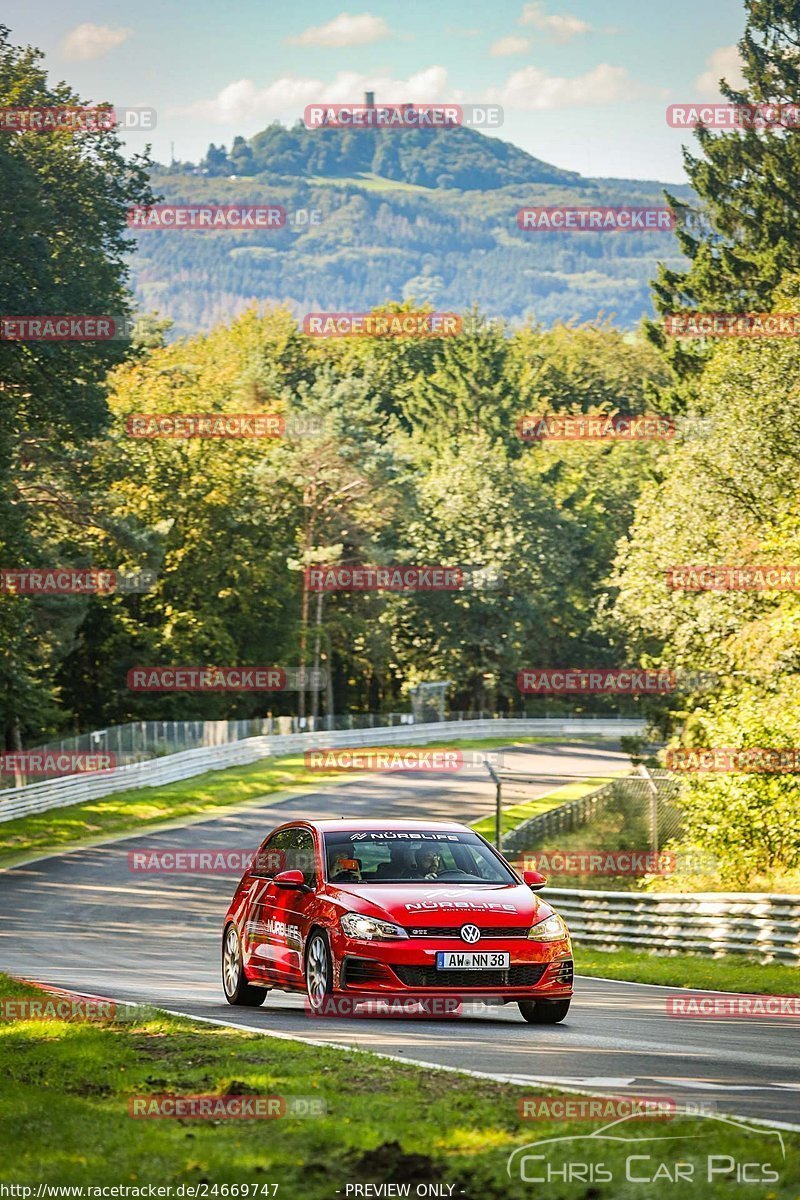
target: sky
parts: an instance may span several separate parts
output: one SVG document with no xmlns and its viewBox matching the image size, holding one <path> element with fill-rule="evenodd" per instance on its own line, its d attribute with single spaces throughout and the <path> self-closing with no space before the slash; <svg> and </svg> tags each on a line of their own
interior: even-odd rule
<svg viewBox="0 0 800 1200">
<path fill-rule="evenodd" d="M 130 133 L 126 142 L 133 151 L 150 141 L 155 159 L 200 159 L 211 142 L 229 146 L 235 134 L 249 137 L 274 120 L 293 124 L 310 102 L 358 102 L 372 89 L 378 101 L 500 103 L 504 112 L 503 125 L 494 134 L 555 165 L 588 175 L 684 182 L 681 148 L 692 136 L 665 123 L 667 104 L 719 99 L 717 80 L 741 83 L 736 45 L 746 21 L 741 0 L 715 0 L 707 7 L 694 0 L 671 0 L 670 5 L 631 5 L 630 0 L 491 0 L 392 0 L 303 1 L 297 5 L 264 0 L 138 0 L 136 6 L 119 0 L 43 0 L 11 19 L 13 41 L 42 48 L 51 80 L 66 80 L 87 102 L 155 108 L 158 124 L 150 134 Z"/>
</svg>

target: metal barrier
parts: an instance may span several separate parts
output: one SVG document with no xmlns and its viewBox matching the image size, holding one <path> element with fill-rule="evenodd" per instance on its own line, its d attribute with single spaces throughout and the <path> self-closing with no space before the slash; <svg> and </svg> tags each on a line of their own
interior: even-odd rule
<svg viewBox="0 0 800 1200">
<path fill-rule="evenodd" d="M 534 843 L 551 835 L 572 831 L 590 820 L 605 804 L 612 793 L 610 784 L 604 784 L 589 793 L 522 822 L 503 837 L 503 850 L 509 852 L 524 848 L 523 843 Z"/>
<path fill-rule="evenodd" d="M 649 769 L 641 764 L 634 772 L 626 775 L 620 774 L 583 796 L 525 820 L 504 836 L 504 849 L 516 852 L 538 846 L 539 842 L 553 835 L 569 833 L 594 820 L 613 799 L 623 796 L 628 802 L 633 814 L 641 812 L 647 826 L 647 843 L 651 852 L 656 853 L 664 842 L 679 836 L 681 828 L 680 813 L 673 803 L 680 784 L 673 774 L 661 768 Z M 539 778 L 501 773 L 497 781 L 502 790 L 500 803 L 507 791 L 506 782 L 522 786 L 526 782 L 540 782 Z M 572 776 L 573 779 L 598 777 L 594 776 Z"/>
<path fill-rule="evenodd" d="M 303 733 L 249 738 L 219 746 L 203 747 L 147 761 L 128 764 L 107 772 L 67 776 L 0 792 L 0 822 L 53 808 L 66 806 L 135 788 L 156 787 L 211 771 L 250 764 L 264 758 L 312 749 L 425 744 L 450 738 L 536 736 L 585 737 L 621 737 L 641 734 L 645 722 L 626 718 L 498 719 L 435 722 L 425 725 L 399 726 L 348 731 Z"/>
<path fill-rule="evenodd" d="M 608 950 L 626 946 L 644 950 L 656 948 L 663 952 L 719 955 L 737 953 L 800 963 L 800 896 L 738 893 L 640 893 L 558 889 L 552 888 L 544 893 L 564 917 L 576 944 L 600 946 Z"/>
<path fill-rule="evenodd" d="M 263 718 L 244 718 L 213 720 L 144 720 L 109 726 L 36 746 L 25 747 L 23 754 L 108 754 L 113 756 L 115 767 L 201 748 L 222 745 L 249 738 L 326 730 L 354 730 L 377 727 L 415 724 L 412 712 L 340 714 L 330 717 L 271 716 Z M 0 760 L 0 792 L 37 781 L 26 778 L 22 769 L 4 770 Z M 472 713 L 452 712 L 448 720 L 483 719 L 495 714 L 476 711 Z M 70 775 L 75 771 L 67 766 L 48 774 L 50 778 Z"/>
</svg>

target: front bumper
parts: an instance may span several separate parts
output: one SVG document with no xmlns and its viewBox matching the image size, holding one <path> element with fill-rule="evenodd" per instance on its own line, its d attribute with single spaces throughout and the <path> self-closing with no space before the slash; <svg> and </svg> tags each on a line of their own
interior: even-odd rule
<svg viewBox="0 0 800 1200">
<path fill-rule="evenodd" d="M 439 970 L 436 966 L 436 953 L 441 950 L 454 950 L 453 942 L 441 940 L 386 943 L 364 942 L 348 939 L 339 960 L 338 990 L 345 993 L 369 992 L 373 993 L 490 996 L 503 999 L 544 998 L 569 998 L 573 991 L 573 960 L 568 939 L 553 943 L 489 940 L 481 943 L 481 950 L 509 952 L 510 967 L 506 969 L 468 970 Z"/>
</svg>

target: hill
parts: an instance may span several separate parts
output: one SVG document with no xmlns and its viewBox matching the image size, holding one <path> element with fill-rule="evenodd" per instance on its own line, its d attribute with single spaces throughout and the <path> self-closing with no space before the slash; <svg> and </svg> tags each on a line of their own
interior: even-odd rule
<svg viewBox="0 0 800 1200">
<path fill-rule="evenodd" d="M 142 231 L 133 263 L 133 283 L 140 305 L 173 318 L 177 334 L 206 328 L 256 302 L 287 303 L 299 317 L 309 310 L 363 310 L 392 299 L 413 297 L 445 309 L 467 310 L 476 300 L 485 312 L 518 322 L 532 315 L 547 325 L 557 320 L 589 320 L 602 313 L 630 328 L 651 311 L 648 284 L 659 258 L 677 267 L 682 263 L 673 235 L 661 233 L 521 233 L 516 224 L 517 209 L 535 204 L 663 205 L 662 185 L 654 181 L 593 179 L 547 164 L 513 145 L 466 128 L 428 131 L 289 129 L 275 123 L 247 141 L 237 137 L 229 151 L 212 145 L 202 163 L 176 163 L 153 170 L 153 186 L 167 203 L 279 203 L 291 213 L 317 211 L 318 224 L 296 223 L 278 231 L 218 232 Z M 670 189 L 689 198 L 689 188 Z"/>
</svg>

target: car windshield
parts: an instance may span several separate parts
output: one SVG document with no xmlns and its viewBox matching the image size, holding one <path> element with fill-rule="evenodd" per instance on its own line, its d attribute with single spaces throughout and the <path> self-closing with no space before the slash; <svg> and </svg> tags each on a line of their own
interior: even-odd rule
<svg viewBox="0 0 800 1200">
<path fill-rule="evenodd" d="M 514 884 L 518 881 L 493 851 L 474 832 L 460 832 L 388 830 L 379 832 L 343 830 L 324 834 L 327 879 L 335 883 L 397 883 L 441 881 L 450 884 L 475 884 L 479 883 Z"/>
</svg>

